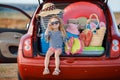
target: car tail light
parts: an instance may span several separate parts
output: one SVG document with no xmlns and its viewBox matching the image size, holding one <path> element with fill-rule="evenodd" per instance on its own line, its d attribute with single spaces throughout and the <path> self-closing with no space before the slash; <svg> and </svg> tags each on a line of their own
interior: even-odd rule
<svg viewBox="0 0 120 80">
<path fill-rule="evenodd" d="M 120 56 L 120 45 L 119 40 L 115 39 L 112 40 L 111 52 L 110 56 L 111 58 L 115 58 Z"/>
<path fill-rule="evenodd" d="M 31 38 L 28 38 L 24 40 L 23 47 L 23 53 L 24 57 L 32 57 L 32 42 Z"/>
</svg>

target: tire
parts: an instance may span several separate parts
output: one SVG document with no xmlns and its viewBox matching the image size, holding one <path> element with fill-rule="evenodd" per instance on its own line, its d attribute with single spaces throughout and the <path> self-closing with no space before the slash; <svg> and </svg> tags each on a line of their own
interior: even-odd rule
<svg viewBox="0 0 120 80">
<path fill-rule="evenodd" d="M 21 76 L 20 75 L 18 71 L 18 80 L 22 80 Z"/>
</svg>

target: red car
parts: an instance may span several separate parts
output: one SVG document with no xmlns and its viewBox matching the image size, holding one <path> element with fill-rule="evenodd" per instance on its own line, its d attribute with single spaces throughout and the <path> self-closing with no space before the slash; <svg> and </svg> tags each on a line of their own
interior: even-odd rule
<svg viewBox="0 0 120 80">
<path fill-rule="evenodd" d="M 52 79 L 57 79 L 66 80 L 66 79 L 70 80 L 74 80 L 79 79 L 77 80 L 88 79 L 97 79 L 95 80 L 102 79 L 114 79 L 112 80 L 120 79 L 120 34 L 116 25 L 112 12 L 107 4 L 108 0 L 64 0 L 43 0 L 43 3 L 40 4 L 35 12 L 29 25 L 29 29 L 27 33 L 21 38 L 18 51 L 18 79 L 21 80 L 28 80 L 43 79 L 47 80 Z M 60 59 L 60 67 L 61 71 L 60 75 L 56 76 L 55 76 L 51 74 L 47 75 L 43 75 L 44 65 L 45 52 L 41 50 L 47 46 L 41 44 L 43 43 L 41 42 L 42 38 L 40 35 L 42 35 L 44 31 L 42 31 L 42 27 L 41 25 L 43 24 L 41 18 L 39 17 L 36 18 L 36 16 L 40 11 L 45 2 L 53 2 L 56 6 L 56 7 L 64 10 L 63 17 L 63 21 L 66 23 L 67 20 L 73 18 L 85 17 L 88 19 L 91 13 L 97 14 L 98 17 L 100 22 L 104 22 L 106 26 L 106 30 L 105 33 L 101 47 L 85 47 L 81 54 L 72 55 L 68 55 L 64 52 L 61 54 Z M 54 59 L 54 57 L 51 57 L 50 63 L 49 68 L 50 66 L 50 71 L 53 71 L 55 66 Z M 96 40 L 97 43 L 100 40 Z"/>
</svg>

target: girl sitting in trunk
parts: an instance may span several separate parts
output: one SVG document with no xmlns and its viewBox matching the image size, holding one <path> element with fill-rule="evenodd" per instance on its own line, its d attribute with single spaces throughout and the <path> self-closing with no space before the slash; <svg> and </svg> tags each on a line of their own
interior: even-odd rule
<svg viewBox="0 0 120 80">
<path fill-rule="evenodd" d="M 53 71 L 53 75 L 59 75 L 60 71 L 59 67 L 60 63 L 60 58 L 59 57 L 62 52 L 63 44 L 64 41 L 67 46 L 67 42 L 66 44 L 67 41 L 66 34 L 62 20 L 57 16 L 52 16 L 54 17 L 51 17 L 48 23 L 48 26 L 45 32 L 45 36 L 47 40 L 48 42 L 49 40 L 50 46 L 49 44 L 49 48 L 46 54 L 45 60 L 44 64 L 45 62 L 45 67 L 43 73 L 43 75 L 49 74 L 50 72 L 48 68 L 49 64 L 50 56 L 53 55 L 54 52 L 55 60 L 55 70 Z"/>
</svg>

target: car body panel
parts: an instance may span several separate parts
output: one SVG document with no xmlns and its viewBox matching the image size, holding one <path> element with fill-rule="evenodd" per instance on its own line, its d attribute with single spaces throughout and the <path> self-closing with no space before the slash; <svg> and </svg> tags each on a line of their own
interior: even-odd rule
<svg viewBox="0 0 120 80">
<path fill-rule="evenodd" d="M 58 76 L 57 77 L 52 75 L 52 74 L 44 76 L 43 74 L 42 76 L 42 73 L 44 68 L 43 64 L 44 66 L 44 57 L 38 56 L 40 57 L 34 58 L 24 58 L 22 54 L 22 53 L 17 56 L 21 58 L 18 58 L 22 60 L 18 60 L 19 65 L 18 63 L 20 73 L 23 80 L 30 79 L 28 80 L 35 79 L 50 79 L 48 78 L 53 79 L 67 79 L 69 75 L 69 79 L 116 79 L 114 78 L 118 79 L 120 75 L 119 73 L 120 67 L 119 63 L 120 59 L 110 60 L 112 59 L 98 58 L 100 59 L 96 58 L 87 58 L 81 59 L 77 58 L 73 58 L 67 57 L 69 58 L 61 57 L 60 70 L 61 68 L 61 74 Z M 50 64 L 49 68 L 50 66 L 50 71 L 53 71 L 55 66 L 54 65 L 54 58 L 51 58 Z M 33 74 L 31 76 L 31 72 L 35 74 Z M 75 74 L 80 74 L 78 75 Z"/>
<path fill-rule="evenodd" d="M 22 35 L 22 34 L 14 32 L 4 32 L 0 34 L 0 43 L 1 47 L 0 45 L 1 52 L 4 57 L 15 58 L 16 58 L 17 55 L 12 55 L 10 51 L 9 50 L 9 46 L 18 46 L 19 44 L 20 39 Z"/>
</svg>

